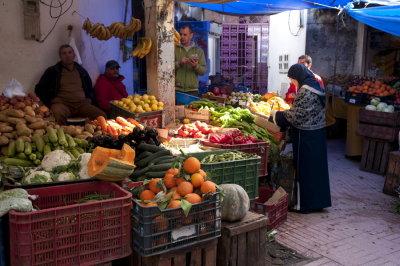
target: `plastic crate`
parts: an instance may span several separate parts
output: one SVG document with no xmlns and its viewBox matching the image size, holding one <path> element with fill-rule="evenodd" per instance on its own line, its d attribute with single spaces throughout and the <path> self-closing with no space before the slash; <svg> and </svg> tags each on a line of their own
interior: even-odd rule
<svg viewBox="0 0 400 266">
<path fill-rule="evenodd" d="M 199 97 L 193 96 L 185 93 L 179 92 L 177 90 L 176 95 L 176 104 L 179 105 L 184 105 L 189 104 L 193 101 L 196 101 L 200 99 Z"/>
<path fill-rule="evenodd" d="M 133 209 L 131 217 L 132 221 L 132 245 L 135 251 L 144 256 L 148 256 L 165 253 L 174 250 L 193 245 L 219 237 L 221 234 L 221 228 L 220 205 L 219 194 L 215 193 L 207 200 L 192 206 L 188 216 L 184 216 L 182 209 L 178 208 L 161 210 L 156 206 L 144 207 L 139 204 L 136 200 L 133 200 Z"/>
<path fill-rule="evenodd" d="M 276 228 L 287 220 L 288 206 L 288 194 L 286 194 L 282 200 L 277 203 L 273 205 L 267 205 L 263 204 L 271 197 L 275 191 L 261 186 L 258 190 L 259 192 L 259 197 L 255 203 L 255 212 L 262 214 L 268 217 L 269 221 L 267 227 L 268 231 Z"/>
<path fill-rule="evenodd" d="M 258 195 L 258 186 L 259 180 L 258 175 L 261 158 L 258 156 L 257 158 L 225 162 L 201 164 L 202 170 L 209 172 L 212 179 L 215 183 L 220 184 L 237 184 L 243 187 L 246 191 L 250 199 L 255 199 Z M 215 151 L 195 153 L 189 154 L 201 160 L 211 154 L 216 154 L 216 155 L 224 153 L 229 152 L 229 150 L 221 150 L 219 151 Z"/>
<path fill-rule="evenodd" d="M 28 193 L 32 195 L 39 195 L 38 199 L 34 202 L 34 206 L 38 211 L 24 213 L 13 211 L 9 211 L 10 248 L 11 265 L 90 265 L 97 264 L 128 256 L 131 252 L 130 215 L 132 205 L 131 194 L 115 184 L 107 182 L 92 182 L 85 183 L 43 188 L 27 189 Z M 75 201 L 81 199 L 85 196 L 93 193 L 106 194 L 114 198 L 100 201 L 81 204 L 74 204 Z"/>
<path fill-rule="evenodd" d="M 360 93 L 347 91 L 345 93 L 345 101 L 346 103 L 363 105 L 368 103 L 368 95 L 364 93 Z"/>
<path fill-rule="evenodd" d="M 140 123 L 146 126 L 154 128 L 161 128 L 162 126 L 163 116 L 163 112 L 162 110 L 149 112 L 141 113 L 134 113 L 124 109 L 117 105 L 112 102 L 110 102 L 110 118 L 115 118 L 119 116 L 126 118 L 132 118 L 136 120 Z"/>
</svg>

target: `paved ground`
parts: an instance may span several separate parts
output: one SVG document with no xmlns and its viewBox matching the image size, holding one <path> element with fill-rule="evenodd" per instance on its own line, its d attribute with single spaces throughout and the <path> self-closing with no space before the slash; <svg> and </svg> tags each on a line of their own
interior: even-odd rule
<svg viewBox="0 0 400 266">
<path fill-rule="evenodd" d="M 277 241 L 283 245 L 293 249 L 306 256 L 314 258 L 313 262 L 306 264 L 307 266 L 328 265 L 369 265 L 373 266 L 388 265 L 400 265 L 400 215 L 393 212 L 397 198 L 382 194 L 384 177 L 359 170 L 359 162 L 348 160 L 343 156 L 345 147 L 342 140 L 330 140 L 328 144 L 329 156 L 330 181 L 333 207 L 319 213 L 305 214 L 289 213 L 287 222 L 278 228 Z"/>
</svg>

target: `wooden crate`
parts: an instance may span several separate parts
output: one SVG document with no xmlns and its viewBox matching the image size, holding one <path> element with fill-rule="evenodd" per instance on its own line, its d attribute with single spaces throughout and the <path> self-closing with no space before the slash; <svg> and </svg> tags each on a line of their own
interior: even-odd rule
<svg viewBox="0 0 400 266">
<path fill-rule="evenodd" d="M 131 258 L 129 263 L 124 265 L 141 266 L 190 266 L 194 265 L 199 266 L 215 266 L 217 258 L 217 249 L 218 239 L 213 240 L 196 245 L 185 248 L 180 249 L 163 254 L 147 257 L 143 257 L 141 256 L 133 250 Z"/>
<path fill-rule="evenodd" d="M 358 124 L 357 133 L 360 137 L 361 136 L 377 139 L 382 140 L 393 142 L 393 141 L 397 141 L 399 132 L 399 128 L 386 126 L 360 123 Z"/>
<path fill-rule="evenodd" d="M 252 212 L 248 212 L 245 218 L 238 222 L 231 223 L 225 222 L 222 223 L 222 235 L 219 239 L 218 243 L 217 262 L 217 266 L 244 265 L 259 266 L 266 265 L 266 256 L 267 230 L 268 218 L 263 215 L 257 214 Z"/>
<path fill-rule="evenodd" d="M 390 195 L 397 196 L 395 189 L 400 186 L 400 151 L 394 151 L 389 154 L 389 161 L 386 173 L 386 177 L 385 182 L 383 189 L 383 193 Z"/>
<path fill-rule="evenodd" d="M 360 170 L 362 170 L 379 174 L 384 174 L 386 170 L 387 165 L 390 152 L 394 150 L 394 144 L 390 142 L 376 139 L 369 138 L 365 138 L 364 143 L 362 157 L 361 161 Z"/>
<path fill-rule="evenodd" d="M 392 112 L 394 113 L 385 112 L 371 111 L 364 108 L 360 109 L 359 117 L 359 122 L 364 123 L 378 125 L 382 125 L 394 127 L 399 127 L 400 125 L 400 112 Z"/>
</svg>

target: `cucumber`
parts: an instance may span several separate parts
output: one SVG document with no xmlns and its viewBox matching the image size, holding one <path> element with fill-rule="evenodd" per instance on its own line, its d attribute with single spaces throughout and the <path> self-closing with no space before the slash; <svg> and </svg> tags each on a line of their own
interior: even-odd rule
<svg viewBox="0 0 400 266">
<path fill-rule="evenodd" d="M 68 143 L 66 139 L 66 137 L 63 130 L 60 128 L 58 129 L 57 130 L 57 134 L 58 142 L 61 146 L 68 147 Z"/>
<path fill-rule="evenodd" d="M 74 148 L 80 153 L 80 154 L 85 152 L 83 148 L 82 150 L 82 148 L 78 146 Z"/>
<path fill-rule="evenodd" d="M 44 147 L 43 154 L 44 156 L 51 152 L 51 148 L 49 144 L 46 144 Z"/>
<path fill-rule="evenodd" d="M 160 162 L 164 161 L 165 160 L 173 159 L 174 157 L 175 156 L 168 155 L 166 156 L 162 156 L 153 160 L 152 159 L 152 163 L 157 164 Z"/>
<path fill-rule="evenodd" d="M 36 154 L 32 153 L 29 155 L 29 158 L 31 161 L 35 161 L 37 158 Z"/>
<path fill-rule="evenodd" d="M 16 141 L 11 141 L 9 144 L 7 154 L 8 157 L 14 157 L 16 152 Z"/>
<path fill-rule="evenodd" d="M 73 148 L 69 150 L 74 157 L 77 158 L 78 158 L 80 154 L 78 150 L 75 148 Z"/>
<path fill-rule="evenodd" d="M 165 173 L 165 171 L 158 171 L 156 172 L 146 172 L 145 175 L 146 177 L 151 178 L 160 178 L 164 177 Z"/>
<path fill-rule="evenodd" d="M 50 141 L 48 136 L 46 135 L 47 136 L 43 136 L 43 140 L 45 144 L 49 143 Z"/>
<path fill-rule="evenodd" d="M 77 145 L 74 140 L 69 134 L 65 134 L 66 139 L 68 143 L 68 147 L 71 148 L 77 147 L 75 146 Z"/>
<path fill-rule="evenodd" d="M 56 130 L 49 126 L 48 128 L 47 126 L 47 132 L 49 140 L 52 143 L 58 143 L 58 139 L 57 135 Z"/>
<path fill-rule="evenodd" d="M 40 160 L 44 159 L 43 158 L 43 154 L 41 152 L 37 151 L 34 153 L 36 154 L 36 158 Z"/>
<path fill-rule="evenodd" d="M 15 143 L 16 151 L 17 152 L 19 153 L 24 152 L 25 147 L 24 142 L 21 138 L 18 138 Z"/>
<path fill-rule="evenodd" d="M 37 160 L 34 160 L 34 164 L 37 166 L 38 166 L 42 163 L 41 162 L 39 159 L 35 159 Z"/>
<path fill-rule="evenodd" d="M 170 167 L 172 167 L 172 163 L 173 163 L 175 159 L 168 159 L 161 161 L 155 164 L 155 165 L 168 164 L 166 163 L 170 164 Z"/>
<path fill-rule="evenodd" d="M 135 161 L 139 161 L 143 159 L 148 156 L 152 155 L 154 153 L 147 151 L 143 152 L 139 155 L 139 156 L 135 158 Z"/>
<path fill-rule="evenodd" d="M 30 142 L 31 146 L 32 152 L 36 152 L 37 151 L 37 147 L 35 143 L 36 142 L 32 142 L 31 144 Z"/>
<path fill-rule="evenodd" d="M 39 152 L 43 152 L 44 147 L 45 143 L 45 142 L 42 136 L 38 135 L 39 134 L 34 134 L 32 138 L 35 144 L 37 149 Z"/>
<path fill-rule="evenodd" d="M 16 156 L 17 159 L 27 160 L 28 158 L 25 153 L 21 152 L 22 153 L 18 153 Z"/>
<path fill-rule="evenodd" d="M 164 149 L 162 150 L 157 152 L 137 162 L 136 165 L 140 167 L 144 167 L 145 166 L 153 160 L 159 157 L 167 155 L 171 155 L 171 152 L 168 150 Z"/>
<path fill-rule="evenodd" d="M 29 142 L 25 142 L 24 145 L 24 152 L 26 155 L 30 155 L 32 152 L 32 147 L 30 143 Z"/>
<path fill-rule="evenodd" d="M 145 167 L 145 168 L 138 169 L 134 169 L 136 170 L 132 173 L 130 177 L 132 178 L 136 178 L 145 174 L 145 173 L 149 171 L 149 167 Z"/>
<path fill-rule="evenodd" d="M 32 162 L 27 160 L 20 159 L 14 158 L 6 158 L 5 160 L 4 158 L 4 163 L 8 165 L 16 166 L 27 167 L 33 166 Z"/>
<path fill-rule="evenodd" d="M 151 172 L 157 172 L 164 171 L 164 173 L 165 175 L 165 171 L 166 171 L 171 168 L 172 164 L 173 163 L 167 163 L 163 164 L 160 164 L 151 166 L 149 170 Z"/>
<path fill-rule="evenodd" d="M 165 150 L 165 148 L 158 146 L 153 145 L 145 143 L 142 143 L 138 145 L 138 149 L 140 149 L 144 151 L 148 151 L 154 153 Z"/>
</svg>

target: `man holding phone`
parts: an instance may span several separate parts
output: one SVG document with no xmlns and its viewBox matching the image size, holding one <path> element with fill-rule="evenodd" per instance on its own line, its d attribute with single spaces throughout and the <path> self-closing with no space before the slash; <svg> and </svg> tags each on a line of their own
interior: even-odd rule
<svg viewBox="0 0 400 266">
<path fill-rule="evenodd" d="M 199 83 L 198 76 L 204 75 L 206 72 L 206 63 L 205 56 L 203 50 L 199 47 L 195 46 L 192 40 L 194 34 L 192 29 L 190 25 L 183 25 L 180 30 L 181 40 L 181 44 L 175 47 L 175 72 L 176 90 L 182 92 L 192 95 L 197 96 L 198 92 Z"/>
</svg>

